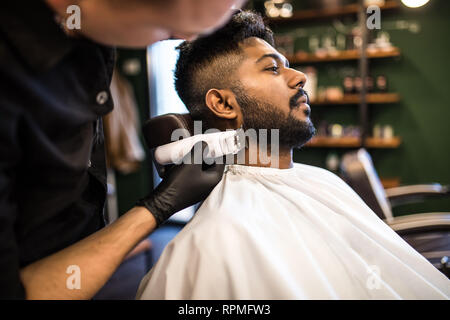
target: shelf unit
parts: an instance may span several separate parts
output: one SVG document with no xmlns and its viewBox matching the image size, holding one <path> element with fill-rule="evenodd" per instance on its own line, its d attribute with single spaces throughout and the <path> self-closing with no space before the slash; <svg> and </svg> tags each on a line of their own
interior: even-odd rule
<svg viewBox="0 0 450 320">
<path fill-rule="evenodd" d="M 301 65 L 345 61 L 358 61 L 359 75 L 363 80 L 368 74 L 368 59 L 396 58 L 401 56 L 401 50 L 396 47 L 381 49 L 368 48 L 368 32 L 365 25 L 367 17 L 364 0 L 359 0 L 356 4 L 345 5 L 341 7 L 317 10 L 305 10 L 294 12 L 291 18 L 268 18 L 272 26 L 303 22 L 310 22 L 352 15 L 357 17 L 359 27 L 362 31 L 362 47 L 357 50 L 349 50 L 315 54 L 315 53 L 298 52 L 294 55 L 287 57 L 291 65 Z M 359 124 L 361 128 L 361 137 L 338 137 L 316 136 L 304 146 L 310 148 L 358 148 L 362 147 L 369 148 L 384 148 L 391 149 L 398 148 L 402 142 L 401 136 L 388 139 L 377 138 L 369 136 L 368 105 L 392 104 L 400 101 L 400 95 L 394 92 L 380 93 L 369 93 L 364 80 L 359 94 L 344 94 L 343 98 L 337 101 L 324 100 L 311 102 L 312 107 L 319 106 L 328 106 L 357 105 L 359 113 Z M 401 182 L 397 176 L 389 178 L 381 178 L 383 186 L 386 188 L 398 186 Z M 397 0 L 387 0 L 384 5 L 379 8 L 384 11 L 396 9 L 402 7 Z"/>
<path fill-rule="evenodd" d="M 360 49 L 352 50 L 338 51 L 322 55 L 313 53 L 300 52 L 292 56 L 287 57 L 291 65 L 299 65 L 319 63 L 355 60 L 359 62 L 359 76 L 364 80 L 368 74 L 368 59 L 390 58 L 402 56 L 399 48 L 393 47 L 382 49 L 367 48 L 367 29 L 365 24 L 366 20 L 366 7 L 363 0 L 359 0 L 358 3 L 345 5 L 341 7 L 335 8 L 315 10 L 305 10 L 294 12 L 293 16 L 288 18 L 269 18 L 269 22 L 276 25 L 283 23 L 305 22 L 317 19 L 326 19 L 349 15 L 357 15 L 359 28 L 362 30 L 362 45 Z M 359 94 L 345 94 L 343 98 L 339 100 L 323 100 L 311 102 L 312 107 L 317 106 L 358 105 L 360 117 L 359 123 L 362 133 L 360 138 L 356 137 L 345 137 L 338 141 L 334 138 L 324 137 L 319 138 L 321 142 L 309 142 L 306 146 L 334 147 L 343 148 L 347 147 L 388 148 L 397 148 L 401 142 L 401 138 L 396 138 L 391 141 L 385 141 L 381 142 L 372 137 L 369 137 L 368 114 L 368 104 L 383 104 L 396 103 L 400 101 L 400 96 L 396 93 L 368 93 L 365 81 L 363 81 L 363 85 Z M 380 7 L 381 10 L 388 10 L 400 8 L 400 4 L 394 0 L 390 0 Z M 331 139 L 330 141 L 323 139 Z"/>
</svg>

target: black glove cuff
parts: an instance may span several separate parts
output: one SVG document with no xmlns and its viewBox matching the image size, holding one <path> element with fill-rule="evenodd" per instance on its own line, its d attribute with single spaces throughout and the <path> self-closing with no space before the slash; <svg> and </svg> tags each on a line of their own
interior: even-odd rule
<svg viewBox="0 0 450 320">
<path fill-rule="evenodd" d="M 152 197 L 146 197 L 148 198 L 143 198 L 137 201 L 135 205 L 138 206 L 142 206 L 149 210 L 150 212 L 154 217 L 156 221 L 158 227 L 167 220 L 167 219 L 171 214 L 167 212 L 161 208 L 154 204 L 154 198 Z"/>
</svg>

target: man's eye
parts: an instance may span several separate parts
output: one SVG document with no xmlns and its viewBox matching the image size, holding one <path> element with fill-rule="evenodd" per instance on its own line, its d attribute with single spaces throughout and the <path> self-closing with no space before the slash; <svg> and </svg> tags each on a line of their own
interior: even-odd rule
<svg viewBox="0 0 450 320">
<path fill-rule="evenodd" d="M 265 70 L 270 71 L 277 73 L 279 71 L 279 67 L 277 66 L 272 66 L 270 67 L 265 69 Z"/>
</svg>

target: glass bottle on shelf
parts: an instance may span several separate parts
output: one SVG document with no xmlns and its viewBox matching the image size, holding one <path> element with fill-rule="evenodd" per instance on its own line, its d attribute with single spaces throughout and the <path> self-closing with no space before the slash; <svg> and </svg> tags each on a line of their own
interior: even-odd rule
<svg viewBox="0 0 450 320">
<path fill-rule="evenodd" d="M 353 77 L 349 76 L 345 76 L 343 82 L 343 86 L 344 94 L 351 94 L 353 92 L 354 88 L 354 84 Z"/>
<path fill-rule="evenodd" d="M 383 75 L 378 75 L 376 78 L 376 90 L 379 92 L 387 92 L 387 80 L 385 76 Z"/>
</svg>

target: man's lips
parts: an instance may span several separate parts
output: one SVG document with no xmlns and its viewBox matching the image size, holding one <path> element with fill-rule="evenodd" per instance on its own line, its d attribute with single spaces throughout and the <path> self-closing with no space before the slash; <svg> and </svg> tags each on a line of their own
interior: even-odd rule
<svg viewBox="0 0 450 320">
<path fill-rule="evenodd" d="M 309 116 L 311 112 L 311 109 L 308 103 L 308 97 L 305 95 L 301 95 L 297 100 L 295 105 L 294 108 L 299 108 L 303 110 L 306 116 Z M 293 109 L 292 107 L 291 109 Z"/>
<path fill-rule="evenodd" d="M 310 104 L 305 103 L 301 103 L 300 108 L 303 109 L 305 115 L 309 117 L 311 113 L 311 109 L 309 105 Z"/>
<path fill-rule="evenodd" d="M 298 100 L 299 103 L 303 103 L 307 104 L 308 102 L 308 97 L 306 95 L 302 95 Z"/>
</svg>

